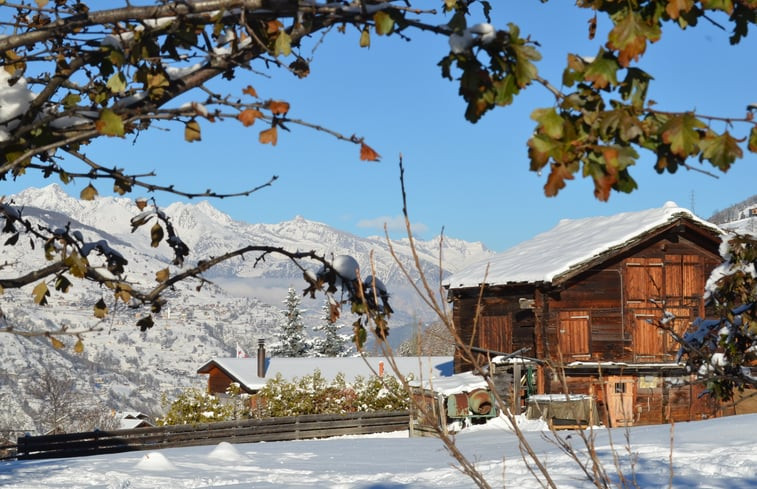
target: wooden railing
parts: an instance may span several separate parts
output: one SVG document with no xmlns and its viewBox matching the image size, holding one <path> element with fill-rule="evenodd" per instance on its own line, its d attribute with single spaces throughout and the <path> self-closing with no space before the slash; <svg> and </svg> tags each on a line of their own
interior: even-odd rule
<svg viewBox="0 0 757 489">
<path fill-rule="evenodd" d="M 281 441 L 398 431 L 408 429 L 410 414 L 406 411 L 354 413 L 339 415 L 314 415 L 261 419 L 253 419 L 191 425 L 178 425 L 107 431 L 99 431 L 38 436 L 24 436 L 17 439 L 16 459 L 59 458 L 143 450 L 216 444 L 222 442 L 241 443 Z"/>
</svg>

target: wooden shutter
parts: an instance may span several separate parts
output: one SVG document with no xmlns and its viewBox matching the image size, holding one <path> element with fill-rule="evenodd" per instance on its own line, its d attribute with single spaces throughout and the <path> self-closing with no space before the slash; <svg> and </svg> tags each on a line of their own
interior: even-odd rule
<svg viewBox="0 0 757 489">
<path fill-rule="evenodd" d="M 560 350 L 563 356 L 590 355 L 590 331 L 589 310 L 577 310 L 575 311 L 560 311 L 558 321 L 558 342 Z"/>
</svg>

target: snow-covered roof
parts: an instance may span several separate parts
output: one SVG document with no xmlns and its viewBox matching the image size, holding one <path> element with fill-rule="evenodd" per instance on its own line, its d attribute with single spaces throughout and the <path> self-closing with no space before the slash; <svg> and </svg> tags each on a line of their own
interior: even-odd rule
<svg viewBox="0 0 757 489">
<path fill-rule="evenodd" d="M 479 286 L 483 282 L 492 285 L 524 283 L 551 282 L 562 275 L 608 252 L 622 247 L 651 232 L 668 225 L 681 218 L 687 219 L 699 226 L 717 233 L 723 232 L 719 227 L 698 217 L 687 209 L 679 207 L 673 202 L 667 202 L 663 207 L 634 212 L 629 212 L 608 216 L 561 220 L 557 226 L 490 258 L 475 263 L 450 277 L 446 283 L 451 289 Z"/>
<path fill-rule="evenodd" d="M 482 376 L 473 374 L 472 372 L 463 372 L 446 377 L 418 380 L 409 382 L 411 386 L 419 387 L 447 396 L 464 392 L 470 392 L 479 388 L 487 388 L 487 382 Z"/>
<path fill-rule="evenodd" d="M 266 359 L 266 368 L 265 377 L 257 377 L 257 359 L 253 357 L 247 358 L 214 358 L 198 369 L 198 373 L 209 373 L 211 367 L 215 366 L 224 371 L 244 388 L 254 392 L 264 387 L 268 380 L 274 379 L 279 374 L 287 381 L 313 374 L 317 370 L 329 381 L 335 379 L 338 374 L 343 374 L 347 383 L 359 376 L 366 378 L 382 370 L 388 375 L 393 375 L 389 361 L 383 357 L 295 358 L 272 357 Z M 447 377 L 453 375 L 453 357 L 396 357 L 395 360 L 399 369 L 406 377 L 410 375 L 415 379 Z M 383 362 L 383 370 L 379 364 Z"/>
</svg>

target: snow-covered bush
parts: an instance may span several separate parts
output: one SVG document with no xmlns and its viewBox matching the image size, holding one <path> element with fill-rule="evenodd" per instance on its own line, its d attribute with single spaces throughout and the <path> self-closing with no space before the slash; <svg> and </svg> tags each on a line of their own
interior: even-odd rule
<svg viewBox="0 0 757 489">
<path fill-rule="evenodd" d="M 344 375 L 340 374 L 330 382 L 317 369 L 313 374 L 287 381 L 279 375 L 270 381 L 257 394 L 257 407 L 252 414 L 256 417 L 268 417 L 291 416 L 309 414 L 341 414 L 360 411 L 365 412 L 385 410 L 403 410 L 408 408 L 409 398 L 401 383 L 395 378 L 390 376 L 379 377 L 373 376 L 368 378 L 358 377 L 350 383 L 346 382 Z"/>
<path fill-rule="evenodd" d="M 160 426 L 167 425 L 206 423 L 240 419 L 249 417 L 249 405 L 248 396 L 242 393 L 238 385 L 232 384 L 224 397 L 217 396 L 200 389 L 194 388 L 188 389 L 182 393 L 173 401 L 168 401 L 164 394 L 162 401 L 166 414 L 155 421 Z"/>
</svg>

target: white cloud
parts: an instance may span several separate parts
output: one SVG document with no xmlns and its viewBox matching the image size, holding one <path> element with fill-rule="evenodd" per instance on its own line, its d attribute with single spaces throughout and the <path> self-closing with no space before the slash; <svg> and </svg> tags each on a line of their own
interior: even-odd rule
<svg viewBox="0 0 757 489">
<path fill-rule="evenodd" d="M 389 232 L 405 231 L 405 221 L 404 216 L 397 216 L 383 216 L 370 219 L 363 219 L 358 221 L 357 226 L 361 228 L 378 229 L 383 231 L 385 225 Z M 411 223 L 412 232 L 420 234 L 428 231 L 428 226 L 422 223 L 416 223 Z"/>
</svg>

